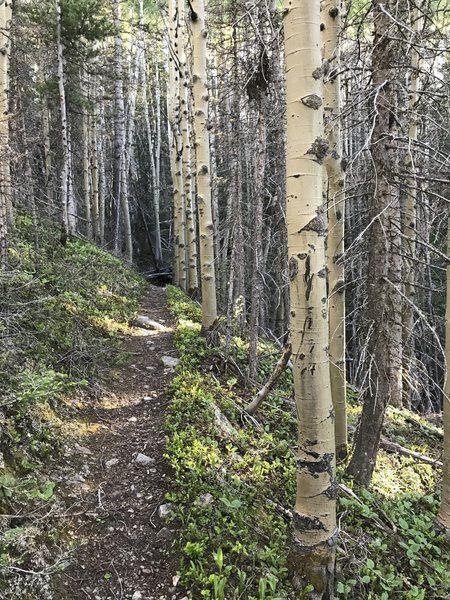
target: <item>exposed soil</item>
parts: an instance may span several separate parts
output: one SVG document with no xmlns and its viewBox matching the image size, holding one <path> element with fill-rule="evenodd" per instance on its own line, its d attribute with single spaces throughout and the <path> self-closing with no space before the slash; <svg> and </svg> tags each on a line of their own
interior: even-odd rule
<svg viewBox="0 0 450 600">
<path fill-rule="evenodd" d="M 66 473 L 72 474 L 59 493 L 72 517 L 64 520 L 64 531 L 68 539 L 76 542 L 73 553 L 69 556 L 70 564 L 56 579 L 55 600 L 103 599 L 170 600 L 182 598 L 185 594 L 176 587 L 178 559 L 171 547 L 175 536 L 174 526 L 159 516 L 159 507 L 166 503 L 165 495 L 170 489 L 171 474 L 163 455 L 165 446 L 164 421 L 168 404 L 167 389 L 174 370 L 163 367 L 162 356 L 175 356 L 172 338 L 172 320 L 167 308 L 165 289 L 150 286 L 142 304 L 141 313 L 165 326 L 167 331 L 148 330 L 134 327 L 123 338 L 123 351 L 132 354 L 131 363 L 105 375 L 106 382 L 98 400 L 87 403 L 80 417 L 84 434 L 79 444 L 69 450 Z M 139 453 L 153 460 L 147 464 L 138 464 L 135 460 Z"/>
</svg>

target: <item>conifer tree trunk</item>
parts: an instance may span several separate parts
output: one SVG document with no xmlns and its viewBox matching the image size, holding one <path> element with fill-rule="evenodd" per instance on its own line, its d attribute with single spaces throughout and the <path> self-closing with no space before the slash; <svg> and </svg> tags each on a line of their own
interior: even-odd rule
<svg viewBox="0 0 450 600">
<path fill-rule="evenodd" d="M 333 597 L 336 535 L 336 503 L 334 418 L 330 386 L 330 375 L 328 349 L 328 320 L 326 278 L 325 237 L 327 232 L 326 213 L 322 195 L 323 164 L 328 148 L 323 129 L 323 88 L 320 45 L 320 0 L 285 0 L 285 52 L 287 119 L 287 152 L 286 177 L 292 352 L 294 387 L 298 418 L 297 490 L 293 521 L 293 539 L 289 561 L 295 589 L 302 590 L 307 583 L 312 584 L 315 590 L 306 597 L 316 600 L 327 600 Z"/>
<path fill-rule="evenodd" d="M 193 0 L 191 14 L 193 45 L 193 84 L 194 106 L 194 125 L 197 168 L 197 203 L 200 238 L 200 257 L 202 304 L 202 326 L 204 331 L 210 330 L 217 318 L 217 307 L 215 277 L 214 246 L 214 230 L 212 216 L 210 170 L 210 157 L 208 123 L 208 95 L 206 65 L 207 43 L 207 33 L 205 21 L 205 13 L 204 0 Z"/>
<path fill-rule="evenodd" d="M 368 339 L 369 373 L 364 396 L 364 403 L 353 454 L 347 471 L 362 485 L 369 485 L 375 465 L 386 408 L 389 402 L 401 407 L 402 397 L 402 299 L 400 291 L 402 272 L 402 259 L 398 250 L 401 246 L 400 229 L 400 197 L 398 183 L 394 180 L 399 169 L 397 101 L 398 97 L 396 67 L 401 49 L 396 22 L 389 16 L 395 14 L 397 0 L 374 0 L 374 33 L 372 58 L 375 112 L 374 123 L 371 139 L 371 152 L 376 184 L 370 208 L 371 229 L 369 234 L 368 279 L 368 296 L 366 312 L 369 323 Z"/>
<path fill-rule="evenodd" d="M 328 217 L 327 262 L 329 294 L 330 361 L 331 390 L 335 414 L 336 455 L 343 460 L 347 454 L 346 374 L 345 363 L 345 275 L 342 261 L 344 246 L 345 201 L 344 195 L 345 175 L 342 166 L 341 99 L 341 79 L 339 75 L 340 62 L 339 36 L 341 29 L 341 16 L 342 4 L 341 0 L 326 0 L 323 6 L 322 21 L 323 56 L 329 64 L 324 92 L 325 131 L 330 148 L 330 152 L 325 162 L 326 167 L 324 181 Z"/>
</svg>

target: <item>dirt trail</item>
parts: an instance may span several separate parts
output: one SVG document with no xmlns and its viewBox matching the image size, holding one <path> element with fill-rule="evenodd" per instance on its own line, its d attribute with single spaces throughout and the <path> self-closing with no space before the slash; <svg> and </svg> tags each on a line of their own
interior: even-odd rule
<svg viewBox="0 0 450 600">
<path fill-rule="evenodd" d="M 163 456 L 165 444 L 164 419 L 169 400 L 165 391 L 173 375 L 172 370 L 165 368 L 161 360 L 162 356 L 175 356 L 172 338 L 171 317 L 167 309 L 165 289 L 151 287 L 146 294 L 140 312 L 167 327 L 167 331 L 150 331 L 135 327 L 123 339 L 123 351 L 132 354 L 132 363 L 117 370 L 111 378 L 98 402 L 90 404 L 81 416 L 91 434 L 83 437 L 68 460 L 73 474 L 63 493 L 68 512 L 75 515 L 64 526 L 67 537 L 81 543 L 70 556 L 71 564 L 58 578 L 55 600 L 105 600 L 109 599 L 156 600 L 173 600 L 185 596 L 174 584 L 178 561 L 171 548 L 175 533 L 172 526 L 159 517 L 159 507 L 165 503 L 165 494 L 170 488 L 170 472 Z M 138 453 L 146 456 L 140 459 L 147 465 L 136 462 Z"/>
</svg>

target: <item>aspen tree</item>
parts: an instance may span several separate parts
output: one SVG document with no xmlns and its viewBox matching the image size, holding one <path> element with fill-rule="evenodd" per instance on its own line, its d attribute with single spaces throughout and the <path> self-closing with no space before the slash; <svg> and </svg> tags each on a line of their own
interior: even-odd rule
<svg viewBox="0 0 450 600">
<path fill-rule="evenodd" d="M 0 234 L 0 238 L 6 240 L 2 244 L 6 243 L 7 227 L 12 224 L 13 218 L 10 157 L 9 148 L 9 66 L 10 47 L 9 32 L 12 13 L 12 0 L 4 0 L 0 4 L 0 162 L 0 189 L 3 217 L 0 217 L 4 223 L 2 227 L 3 231 Z"/>
<path fill-rule="evenodd" d="M 189 116 L 190 91 L 189 84 L 189 75 L 186 56 L 186 51 L 188 32 L 185 21 L 184 0 L 178 0 L 178 7 L 179 17 L 181 25 L 179 36 L 180 102 L 180 125 L 182 136 L 182 163 L 184 190 L 185 224 L 186 230 L 185 238 L 187 261 L 187 276 L 188 284 L 187 288 L 190 294 L 194 294 L 198 287 L 197 237 L 193 212 L 192 195 L 192 181 L 190 159 L 190 152 L 191 142 Z"/>
<path fill-rule="evenodd" d="M 121 31 L 121 17 L 120 0 L 112 0 L 113 15 L 115 32 L 114 37 L 115 97 L 115 138 L 114 145 L 115 149 L 114 162 L 114 198 L 117 214 L 115 237 L 115 251 L 119 250 L 120 230 L 119 225 L 121 216 L 123 220 L 123 229 L 125 241 L 125 259 L 132 263 L 133 255 L 131 225 L 128 196 L 127 175 L 127 162 L 124 155 L 126 142 L 124 98 L 123 79 L 123 47 Z"/>
<path fill-rule="evenodd" d="M 86 105 L 88 99 L 87 92 L 88 86 L 85 86 L 85 81 L 87 74 L 82 70 L 80 75 L 81 83 L 81 88 L 85 94 L 82 118 L 82 127 L 83 137 L 82 141 L 83 159 L 83 193 L 85 213 L 86 232 L 86 236 L 89 241 L 93 241 L 93 229 L 91 203 L 91 174 L 90 169 L 91 165 L 90 160 L 90 135 L 89 131 L 90 123 L 89 124 L 90 119 L 87 106 Z"/>
<path fill-rule="evenodd" d="M 215 278 L 214 245 L 214 232 L 212 216 L 210 172 L 210 161 L 208 111 L 208 94 L 206 65 L 207 43 L 207 33 L 205 21 L 205 13 L 204 0 L 192 0 L 191 5 L 191 15 L 193 46 L 193 85 L 194 107 L 194 130 L 195 136 L 197 187 L 197 203 L 200 238 L 200 257 L 202 304 L 202 326 L 204 331 L 211 329 L 217 318 L 217 308 Z"/>
<path fill-rule="evenodd" d="M 446 535 L 450 540 L 450 367 L 449 369 L 450 361 L 450 216 L 448 220 L 447 245 L 447 254 L 448 260 L 446 274 L 446 301 L 445 324 L 445 354 L 446 372 L 443 397 L 444 433 L 443 468 L 442 495 L 440 508 L 437 519 L 439 525 L 444 529 Z"/>
<path fill-rule="evenodd" d="M 45 183 L 47 199 L 51 209 L 53 208 L 54 200 L 53 177 L 52 173 L 53 169 L 50 138 L 50 123 L 48 102 L 44 91 L 42 95 L 42 121 L 43 135 L 44 149 L 45 171 Z"/>
<path fill-rule="evenodd" d="M 162 266 L 162 253 L 160 219 L 160 159 L 161 131 L 160 122 L 161 118 L 160 101 L 160 87 L 158 66 L 156 63 L 155 84 L 155 93 L 156 143 L 156 153 L 154 147 L 148 98 L 147 63 L 147 56 L 145 42 L 143 39 L 142 44 L 142 54 L 141 58 L 142 62 L 141 70 L 143 102 L 144 117 L 146 126 L 146 132 L 153 186 L 152 202 L 154 217 L 154 237 L 155 235 L 154 247 L 155 261 L 157 270 Z M 139 18 L 141 23 L 144 24 L 144 0 L 139 0 Z"/>
<path fill-rule="evenodd" d="M 178 78 L 176 45 L 177 27 L 176 0 L 169 0 L 169 38 L 168 42 L 169 46 L 168 50 L 169 54 L 168 111 L 169 138 L 171 147 L 170 158 L 172 181 L 173 188 L 172 192 L 173 200 L 173 283 L 179 286 L 180 278 L 180 271 L 179 220 L 180 214 L 181 196 L 178 159 L 178 153 L 176 129 L 176 104 L 178 95 L 177 92 L 177 76 Z"/>
<path fill-rule="evenodd" d="M 65 82 L 65 73 L 64 66 L 63 47 L 61 31 L 61 1 L 57 0 L 56 4 L 57 16 L 57 46 L 58 68 L 59 104 L 61 119 L 62 155 L 62 165 L 60 179 L 60 186 L 62 213 L 62 240 L 64 244 L 69 233 L 74 233 L 71 229 L 69 223 L 69 211 L 68 200 L 69 188 L 70 166 L 70 159 L 69 144 Z"/>
<path fill-rule="evenodd" d="M 7 96 L 7 90 L 6 75 L 7 69 L 6 50 L 7 40 L 5 32 L 6 28 L 6 13 L 3 1 L 0 5 L 0 266 L 4 268 L 6 261 L 6 249 L 7 231 L 8 225 L 7 220 L 7 182 L 8 178 L 7 171 L 8 155 L 7 151 L 8 137 Z"/>
<path fill-rule="evenodd" d="M 406 194 L 404 210 L 404 235 L 406 236 L 405 253 L 408 257 L 405 261 L 403 277 L 405 300 L 403 311 L 403 360 L 405 371 L 403 379 L 403 404 L 411 408 L 411 399 L 413 395 L 413 380 L 415 369 L 414 334 L 414 306 L 416 298 L 415 287 L 414 260 L 416 256 L 417 194 L 417 170 L 415 152 L 415 146 L 418 136 L 418 122 L 417 107 L 419 84 L 419 52 L 416 46 L 419 42 L 418 38 L 422 19 L 419 17 L 417 7 L 414 7 L 411 13 L 413 36 L 411 43 L 411 59 L 409 101 L 409 125 L 408 129 L 409 143 L 406 158 L 406 167 L 409 171 L 406 186 Z"/>
<path fill-rule="evenodd" d="M 326 213 L 322 194 L 323 164 L 328 148 L 323 129 L 323 90 L 320 42 L 320 0 L 285 0 L 285 50 L 287 125 L 287 153 L 286 176 L 288 240 L 291 314 L 292 357 L 295 395 L 298 417 L 297 490 L 293 521 L 293 539 L 289 560 L 295 588 L 300 590 L 310 583 L 315 589 L 308 597 L 319 600 L 333 598 L 335 549 L 336 543 L 336 503 L 334 415 L 331 395 L 328 347 L 328 319 L 326 283 L 325 237 L 327 232 Z"/>
<path fill-rule="evenodd" d="M 325 0 L 322 12 L 322 45 L 326 80 L 324 91 L 325 130 L 330 147 L 330 151 L 325 161 L 324 193 L 327 205 L 328 220 L 327 257 L 328 282 L 329 290 L 330 366 L 331 390 L 336 419 L 335 424 L 336 448 L 339 459 L 345 458 L 347 451 L 346 379 L 345 358 L 345 275 L 342 260 L 344 245 L 345 200 L 344 195 L 345 176 L 342 166 L 341 99 L 340 56 L 339 39 L 341 23 L 342 0 Z"/>
</svg>

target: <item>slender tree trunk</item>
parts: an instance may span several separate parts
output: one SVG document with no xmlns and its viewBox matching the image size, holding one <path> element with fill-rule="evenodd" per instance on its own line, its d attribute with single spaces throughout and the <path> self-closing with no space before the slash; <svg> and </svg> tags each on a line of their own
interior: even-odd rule
<svg viewBox="0 0 450 600">
<path fill-rule="evenodd" d="M 96 92 L 95 85 L 93 90 L 94 100 L 93 114 L 89 120 L 89 134 L 90 160 L 90 184 L 92 192 L 92 217 L 93 239 L 96 243 L 100 243 L 100 226 L 99 203 L 99 163 L 98 154 L 97 131 L 98 123 L 97 125 L 98 116 L 95 96 Z"/>
<path fill-rule="evenodd" d="M 208 95 L 206 65 L 207 43 L 207 33 L 205 23 L 205 15 L 204 0 L 193 0 L 191 13 L 193 44 L 193 82 L 194 104 L 194 124 L 197 165 L 197 201 L 200 238 L 200 256 L 202 303 L 202 326 L 204 331 L 211 329 L 217 318 L 217 307 L 215 277 L 214 246 L 214 230 L 212 216 L 211 185 L 210 178 L 210 157 L 208 123 Z"/>
<path fill-rule="evenodd" d="M 399 254 L 400 242 L 400 197 L 398 185 L 393 179 L 399 168 L 397 142 L 398 136 L 396 70 L 400 51 L 396 23 L 388 14 L 395 14 L 397 0 L 374 0 L 373 75 L 375 114 L 371 143 L 371 152 L 375 173 L 376 186 L 370 210 L 371 228 L 369 240 L 368 277 L 368 296 L 366 312 L 370 327 L 368 334 L 368 355 L 370 359 L 368 382 L 364 396 L 364 403 L 353 454 L 348 470 L 361 485 L 369 485 L 375 465 L 385 413 L 388 403 L 401 406 L 402 390 L 402 330 L 401 313 L 402 301 L 400 290 L 402 271 L 402 260 Z"/>
<path fill-rule="evenodd" d="M 144 41 L 142 44 L 142 64 L 141 69 L 143 93 L 143 105 L 150 164 L 152 179 L 152 205 L 155 224 L 154 225 L 154 240 L 155 268 L 160 269 L 162 265 L 162 251 L 160 221 L 160 183 L 159 162 L 161 138 L 160 125 L 160 87 L 158 66 L 156 64 L 156 87 L 155 91 L 156 103 L 156 109 L 155 111 L 157 136 L 156 151 L 156 156 L 153 142 L 148 97 L 147 64 L 147 55 Z M 140 21 L 144 23 L 144 0 L 139 0 L 139 9 Z"/>
<path fill-rule="evenodd" d="M 123 78 L 123 46 L 121 32 L 121 13 L 120 0 L 112 0 L 113 13 L 115 32 L 115 50 L 114 54 L 115 76 L 115 132 L 114 181 L 114 188 L 113 193 L 117 214 L 115 238 L 115 251 L 119 251 L 120 229 L 118 225 L 120 221 L 119 214 L 122 218 L 125 243 L 125 259 L 131 263 L 133 258 L 131 223 L 128 197 L 127 174 L 127 163 L 125 155 L 126 138 Z"/>
<path fill-rule="evenodd" d="M 188 35 L 185 21 L 184 0 L 179 0 L 179 17 L 181 21 L 181 28 L 179 36 L 180 40 L 180 108 L 182 140 L 182 164 L 185 199 L 186 243 L 188 291 L 190 295 L 195 294 L 198 288 L 198 260 L 196 226 L 193 211 L 193 181 L 190 162 L 191 154 L 190 109 L 190 98 L 189 71 L 186 57 L 185 48 L 188 44 Z"/>
<path fill-rule="evenodd" d="M 45 177 L 45 181 L 46 197 L 49 204 L 49 211 L 51 211 L 54 205 L 53 179 L 52 170 L 53 172 L 50 136 L 50 124 L 48 102 L 44 94 L 42 100 L 42 121 L 44 144 Z"/>
<path fill-rule="evenodd" d="M 98 160 L 99 207 L 99 241 L 101 246 L 104 246 L 105 242 L 105 222 L 106 200 L 106 171 L 104 149 L 103 134 L 105 130 L 104 115 L 104 109 L 102 97 L 103 91 L 104 90 L 100 89 L 99 97 L 100 97 L 98 112 L 98 121 L 95 128 L 96 138 L 96 144 Z"/>
<path fill-rule="evenodd" d="M 441 504 L 437 519 L 438 522 L 443 528 L 447 537 L 450 539 L 450 367 L 450 269 L 450 217 L 448 223 L 447 257 L 449 261 L 447 264 L 447 288 L 445 322 L 445 357 L 446 369 L 443 399 L 444 427 L 443 473 L 442 491 Z"/>
<path fill-rule="evenodd" d="M 59 100 L 61 120 L 62 152 L 62 162 L 60 187 L 62 214 L 62 238 L 63 244 L 71 232 L 69 226 L 69 215 L 68 196 L 69 190 L 70 160 L 68 132 L 67 109 L 65 87 L 65 78 L 63 48 L 61 36 L 61 1 L 57 0 L 57 45 L 58 67 Z"/>
<path fill-rule="evenodd" d="M 414 344 L 414 306 L 416 301 L 415 286 L 416 231 L 417 217 L 417 191 L 418 187 L 415 151 L 418 135 L 418 117 L 417 110 L 419 75 L 419 53 L 415 45 L 419 43 L 418 37 L 421 20 L 418 15 L 418 9 L 414 8 L 411 15 L 412 27 L 414 34 L 411 49 L 411 72 L 409 96 L 409 142 L 406 157 L 406 168 L 408 172 L 406 187 L 406 195 L 404 211 L 404 232 L 406 239 L 404 246 L 404 252 L 407 257 L 404 263 L 404 271 L 403 276 L 405 300 L 403 310 L 403 365 L 404 369 L 403 386 L 403 402 L 404 406 L 411 408 L 411 402 L 414 396 L 418 396 L 414 392 L 414 385 L 415 375 L 417 371 Z"/>
<path fill-rule="evenodd" d="M 345 200 L 344 194 L 345 174 L 342 167 L 341 92 L 339 36 L 341 32 L 341 20 L 342 0 L 326 0 L 323 6 L 322 26 L 323 56 L 330 66 L 326 78 L 324 93 L 325 130 L 330 148 L 330 153 L 325 162 L 324 191 L 328 208 L 327 267 L 328 271 L 330 336 L 330 366 L 331 390 L 335 412 L 335 428 L 337 456 L 342 459 L 347 455 L 346 375 L 345 362 L 345 275 L 342 261 L 344 246 Z"/>
<path fill-rule="evenodd" d="M 8 152 L 9 136 L 8 113 L 7 74 L 7 46 L 8 42 L 6 34 L 6 11 L 4 5 L 0 7 L 0 267 L 2 268 L 6 266 L 7 252 L 8 208 L 8 197 L 10 193 L 9 186 L 9 165 Z"/>
<path fill-rule="evenodd" d="M 261 100 L 258 112 L 256 155 L 253 214 L 253 256 L 251 290 L 251 306 L 249 326 L 250 337 L 249 352 L 249 376 L 252 381 L 256 379 L 258 366 L 257 345 L 259 336 L 260 310 L 263 293 L 263 221 L 265 164 L 266 156 L 266 141 L 267 135 L 265 109 L 265 101 Z"/>
<path fill-rule="evenodd" d="M 83 109 L 82 120 L 82 125 L 83 137 L 82 141 L 83 155 L 83 193 L 85 213 L 86 232 L 86 236 L 89 241 L 93 240 L 92 212 L 91 207 L 91 197 L 90 144 L 90 117 L 86 105 Z M 87 95 L 88 85 L 86 85 L 85 80 L 87 75 L 83 69 L 80 75 L 81 83 L 81 89 L 84 90 L 85 96 L 85 101 L 87 101 Z"/>
<path fill-rule="evenodd" d="M 302 591 L 307 583 L 312 584 L 315 590 L 305 597 L 317 600 L 333 598 L 336 536 L 336 503 L 334 415 L 331 395 L 328 344 L 329 332 L 326 281 L 325 237 L 327 232 L 326 213 L 322 195 L 323 164 L 328 148 L 323 129 L 323 89 L 320 44 L 320 0 L 285 0 L 285 49 L 287 120 L 287 175 L 286 180 L 289 268 L 290 283 L 292 356 L 295 395 L 298 417 L 297 493 L 293 521 L 293 539 L 289 562 L 295 589 Z"/>
</svg>

